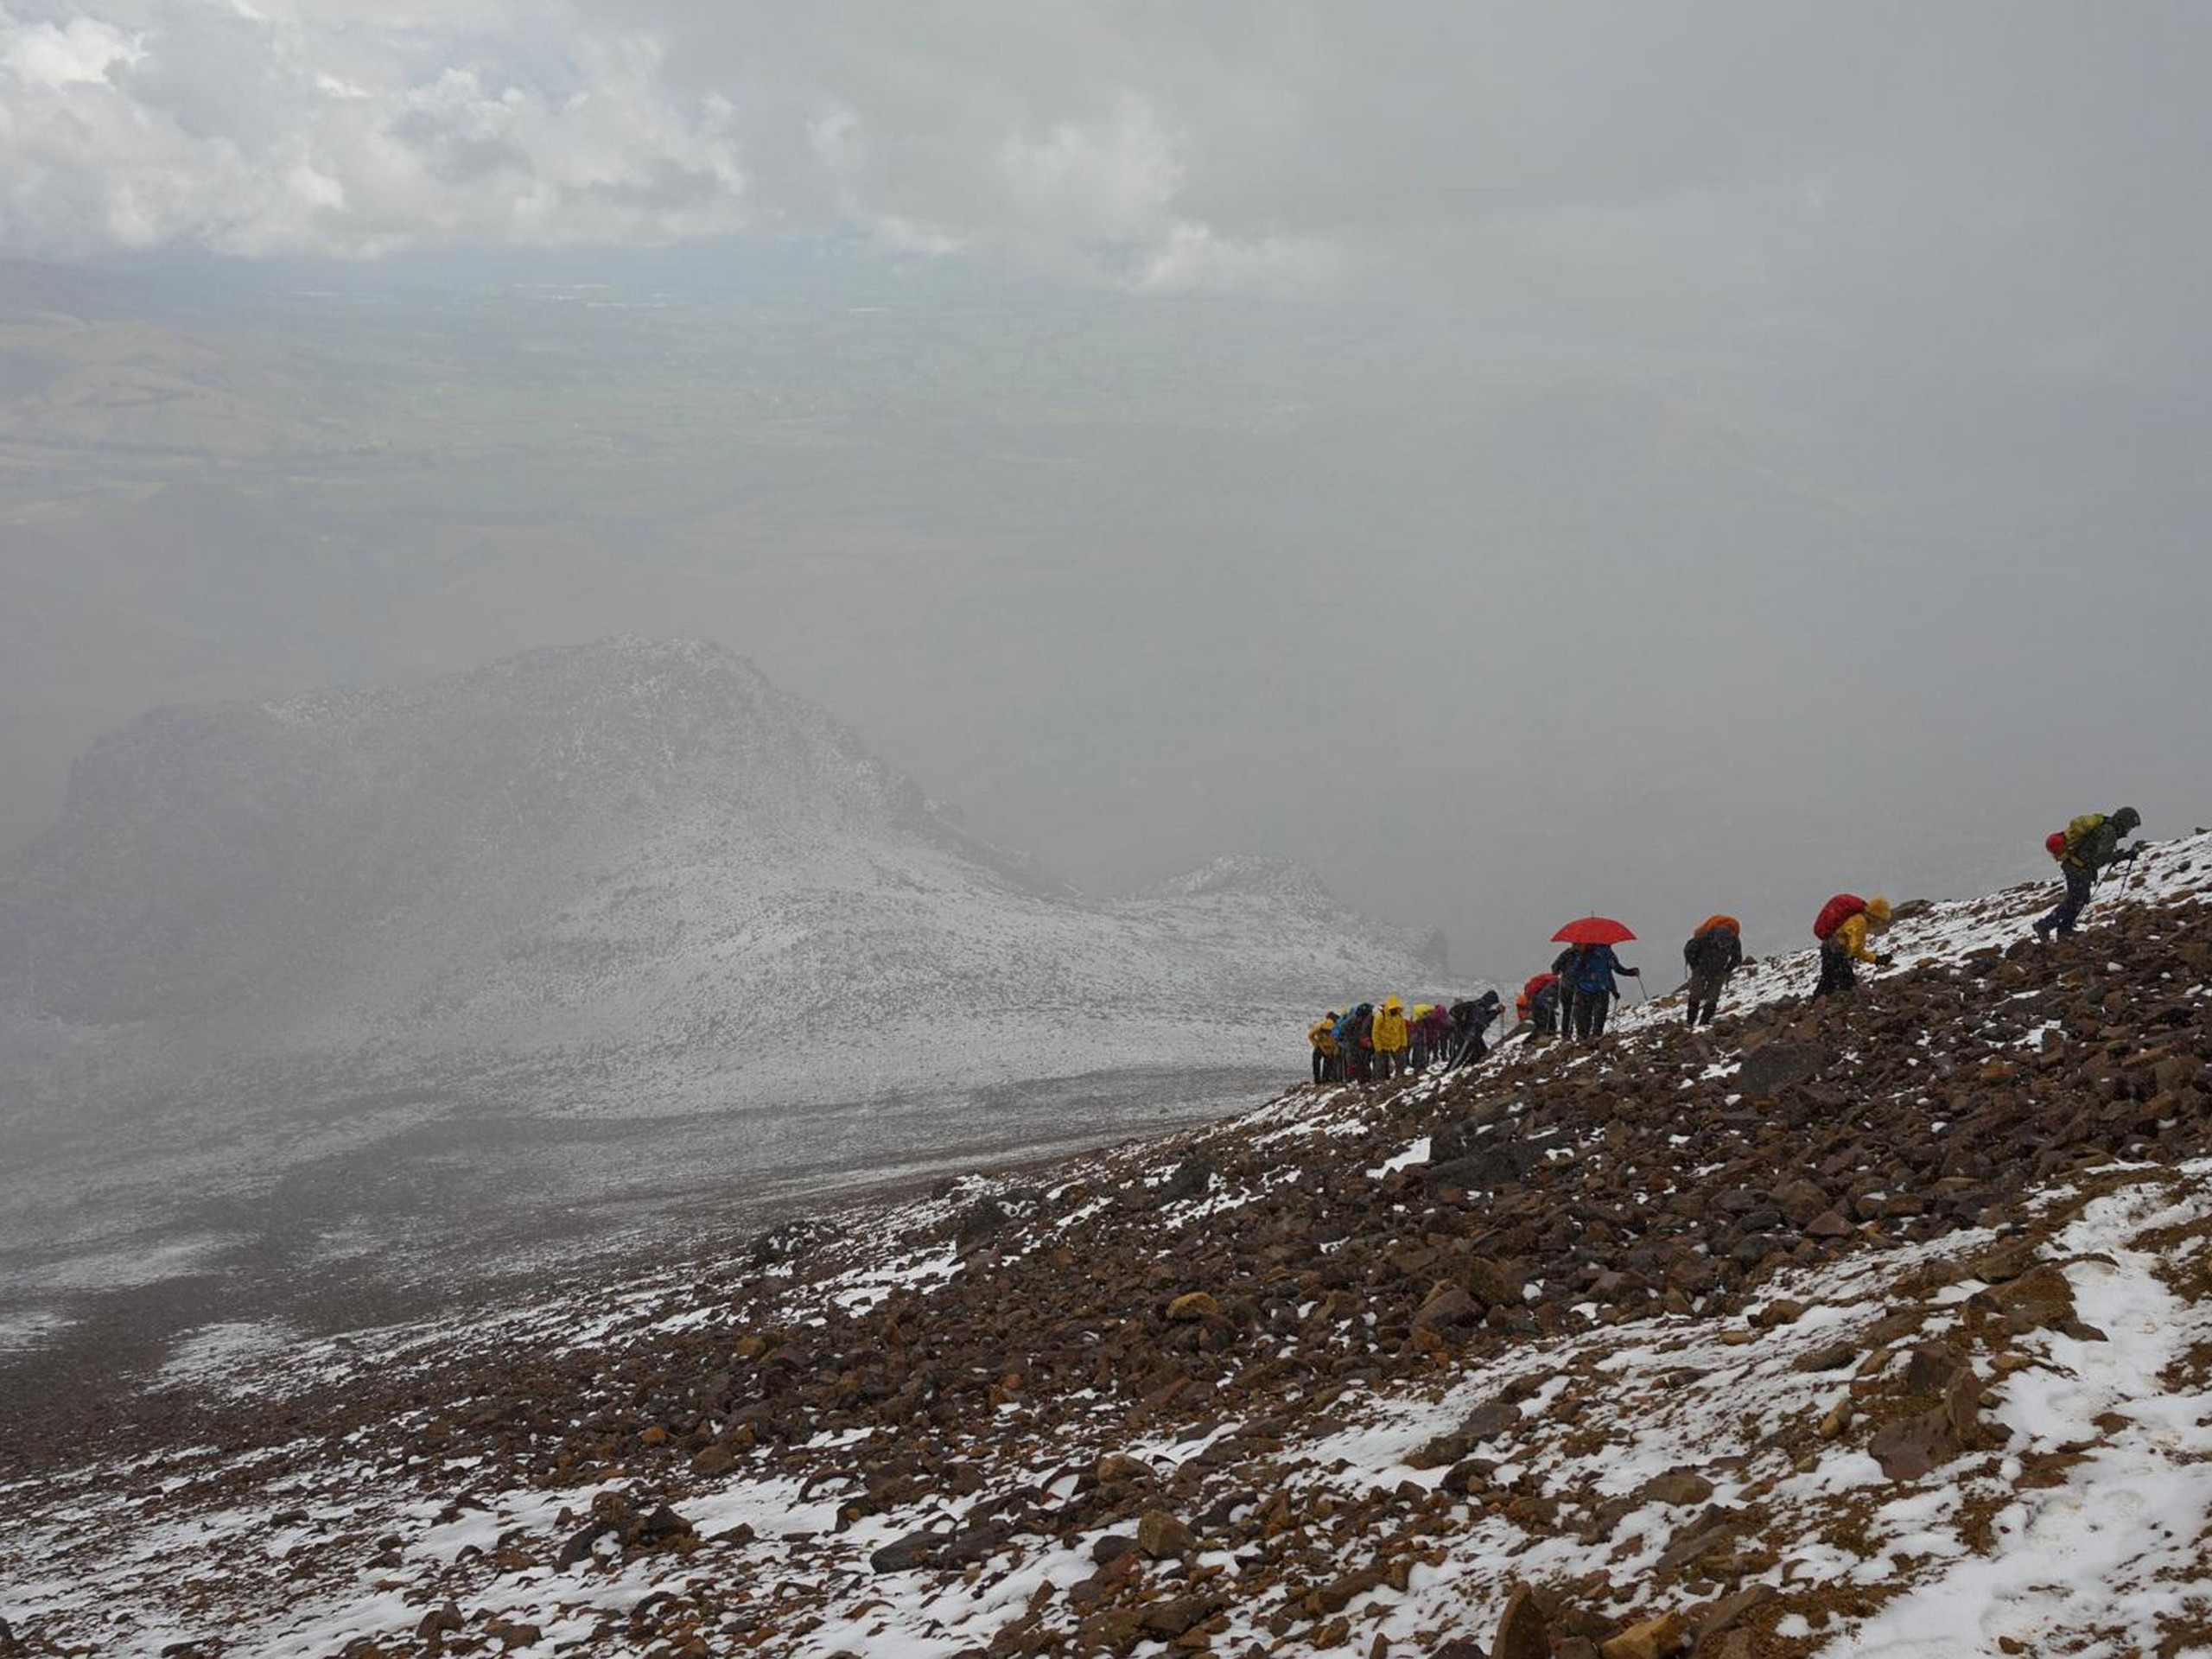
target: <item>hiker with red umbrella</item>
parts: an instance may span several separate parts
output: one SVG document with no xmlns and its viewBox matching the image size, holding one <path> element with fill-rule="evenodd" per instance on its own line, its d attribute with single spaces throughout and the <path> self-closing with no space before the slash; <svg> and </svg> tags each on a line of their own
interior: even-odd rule
<svg viewBox="0 0 2212 1659">
<path fill-rule="evenodd" d="M 1615 975 L 1640 977 L 1640 969 L 1621 964 L 1611 946 L 1636 938 L 1632 931 L 1615 919 L 1592 915 L 1570 923 L 1552 936 L 1569 947 L 1554 963 L 1554 970 L 1560 976 L 1562 1033 L 1582 1041 L 1596 1041 L 1602 1034 L 1611 1002 L 1620 995 Z"/>
</svg>

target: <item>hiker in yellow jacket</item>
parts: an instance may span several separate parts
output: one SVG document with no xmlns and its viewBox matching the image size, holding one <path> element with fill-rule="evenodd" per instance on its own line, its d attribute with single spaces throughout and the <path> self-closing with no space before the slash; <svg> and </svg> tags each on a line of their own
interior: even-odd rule
<svg viewBox="0 0 2212 1659">
<path fill-rule="evenodd" d="M 1332 1009 L 1309 1028 L 1309 1040 L 1313 1052 L 1313 1081 L 1316 1085 L 1334 1079 L 1338 1071 L 1337 1064 L 1338 1046 L 1336 1033 L 1338 1016 Z"/>
<path fill-rule="evenodd" d="M 1387 996 L 1374 1015 L 1371 1039 L 1379 1072 L 1384 1080 L 1393 1077 L 1405 1071 L 1410 1034 L 1402 1004 L 1396 995 Z"/>
<path fill-rule="evenodd" d="M 1821 940 L 1819 979 L 1812 997 L 1816 1001 L 1824 995 L 1853 990 L 1856 984 L 1854 963 L 1864 962 L 1875 966 L 1886 966 L 1891 958 L 1869 948 L 1868 933 L 1887 931 L 1893 912 L 1887 899 L 1880 894 L 1862 902 L 1847 894 L 1839 894 L 1825 906 L 1814 931 Z M 1829 923 L 1831 912 L 1845 911 L 1840 919 Z"/>
</svg>

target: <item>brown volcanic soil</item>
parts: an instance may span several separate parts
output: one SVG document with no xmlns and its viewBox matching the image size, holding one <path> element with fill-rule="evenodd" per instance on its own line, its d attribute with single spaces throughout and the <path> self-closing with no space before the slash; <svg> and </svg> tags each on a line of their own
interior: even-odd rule
<svg viewBox="0 0 2212 1659">
<path fill-rule="evenodd" d="M 1202 1651 L 1241 1630 L 1236 1650 L 1355 1649 L 1346 1608 L 1446 1560 L 1442 1542 L 1473 1516 L 1508 1522 L 1527 1542 L 1604 1543 L 1625 1511 L 1516 1474 L 1515 1446 L 1536 1431 L 1602 1452 L 1617 1379 L 1585 1368 L 1530 1376 L 1521 1363 L 1546 1339 L 1607 1326 L 1726 1328 L 1723 1341 L 1785 1339 L 1802 1311 L 1770 1289 L 1780 1275 L 1861 1258 L 1872 1265 L 1867 1318 L 1827 1344 L 1805 1340 L 1795 1370 L 1849 1382 L 1844 1403 L 1771 1451 L 1777 1469 L 1719 1506 L 1704 1474 L 1677 1482 L 1682 1527 L 1648 1579 L 1531 1573 L 1532 1593 L 1494 1634 L 1497 1654 L 1801 1654 L 1883 1602 L 1883 1586 L 1811 1581 L 1777 1592 L 1759 1492 L 1824 1443 L 1858 1445 L 1904 1480 L 1993 1445 L 1984 1397 L 2037 1333 L 2083 1328 L 2044 1247 L 2082 1204 L 2212 1150 L 2211 934 L 2195 900 L 2133 906 L 2075 941 L 1986 949 L 1878 979 L 1846 1005 L 1758 1008 L 1696 1035 L 1669 1026 L 1592 1055 L 1558 1049 L 1442 1080 L 1323 1096 L 1302 1090 L 1252 1117 L 1017 1178 L 963 1183 L 913 1211 L 866 1209 L 796 1222 L 676 1267 L 665 1290 L 615 1303 L 578 1285 L 592 1326 L 512 1320 L 496 1335 L 418 1340 L 340 1377 L 238 1400 L 181 1397 L 110 1449 L 203 1442 L 223 1455 L 179 1481 L 207 1504 L 290 1472 L 327 1492 L 332 1448 L 454 1517 L 518 1487 L 575 1497 L 556 1524 L 515 1528 L 475 1560 L 404 1576 L 400 1546 L 334 1529 L 296 1548 L 295 1581 L 328 1584 L 380 1546 L 421 1623 L 378 1631 L 376 1654 L 478 1653 L 531 1645 L 505 1618 L 459 1611 L 487 1565 L 579 1572 L 664 1555 L 702 1568 L 600 1630 L 591 1649 L 678 1656 L 789 1649 L 830 1618 L 949 1575 L 973 1585 L 1033 1550 L 1114 1531 L 1090 1579 L 1012 1608 L 980 1654 Z M 1407 1459 L 1444 1477 L 1345 1495 L 1300 1479 L 1285 1449 L 1322 1440 L 1359 1402 L 1391 1390 L 1433 1393 L 1483 1374 L 1496 1393 Z M 736 1472 L 789 1478 L 798 1501 L 835 1498 L 834 1522 L 795 1541 L 777 1586 L 708 1569 L 715 1548 L 682 1517 Z M 874 1580 L 850 1576 L 834 1537 L 928 1498 L 947 1519 L 873 1552 Z M 855 1295 L 854 1273 L 906 1247 L 942 1247 L 938 1271 Z M 1823 1524 L 1835 1550 L 1866 1550 L 1865 1509 L 1840 1503 Z M 1113 1452 L 1112 1436 L 1193 1448 L 1173 1465 Z M 1491 1644 L 1441 1630 L 1419 1650 L 1475 1656 Z M 1971 1230 L 1974 1248 L 1957 1262 L 1932 1247 Z M 2063 1459 L 2020 1479 L 2060 1478 Z"/>
</svg>

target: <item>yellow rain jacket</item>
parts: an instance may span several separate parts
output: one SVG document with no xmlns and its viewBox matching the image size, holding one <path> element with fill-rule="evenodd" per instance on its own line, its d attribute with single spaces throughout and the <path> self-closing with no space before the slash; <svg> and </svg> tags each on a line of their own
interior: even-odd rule
<svg viewBox="0 0 2212 1659">
<path fill-rule="evenodd" d="M 1867 945 L 1867 936 L 1871 926 L 1877 931 L 1885 930 L 1891 918 L 1891 908 L 1885 898 L 1878 896 L 1868 900 L 1866 909 L 1848 918 L 1838 926 L 1831 936 L 1831 942 L 1839 945 L 1849 957 L 1872 963 L 1876 960 L 1875 954 Z"/>
<path fill-rule="evenodd" d="M 1395 996 L 1387 997 L 1373 1016 L 1371 1033 L 1372 1046 L 1377 1052 L 1403 1052 L 1409 1045 L 1408 1027 L 1402 1003 Z"/>
<path fill-rule="evenodd" d="M 1332 1021 L 1325 1019 L 1318 1021 L 1309 1028 L 1309 1043 L 1325 1056 L 1333 1058 L 1338 1051 Z"/>
</svg>

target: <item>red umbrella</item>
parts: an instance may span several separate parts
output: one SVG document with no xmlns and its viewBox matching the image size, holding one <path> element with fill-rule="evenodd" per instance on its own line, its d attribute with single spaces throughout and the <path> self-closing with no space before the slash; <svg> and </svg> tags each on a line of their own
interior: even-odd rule
<svg viewBox="0 0 2212 1659">
<path fill-rule="evenodd" d="M 1633 932 L 1618 920 L 1592 915 L 1571 922 L 1554 932 L 1552 938 L 1555 941 L 1578 944 L 1613 944 L 1635 939 Z"/>
</svg>

